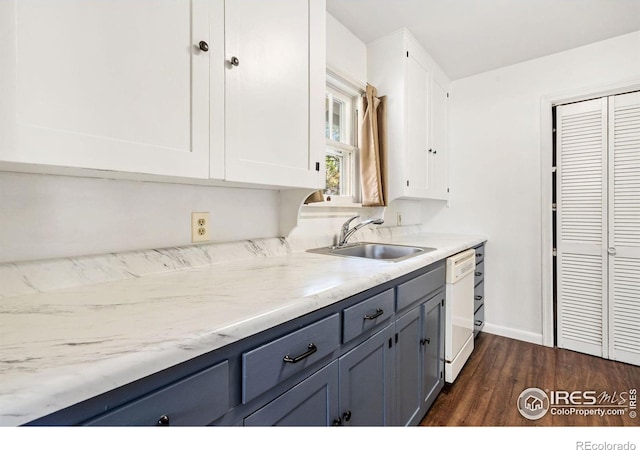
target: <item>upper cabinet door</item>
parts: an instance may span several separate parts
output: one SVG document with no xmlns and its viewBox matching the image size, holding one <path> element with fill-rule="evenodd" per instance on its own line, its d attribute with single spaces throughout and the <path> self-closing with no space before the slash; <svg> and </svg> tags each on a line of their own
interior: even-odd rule
<svg viewBox="0 0 640 450">
<path fill-rule="evenodd" d="M 325 87 L 324 49 L 325 23 L 324 1 L 310 0 L 227 0 L 225 4 L 226 90 L 225 179 L 231 181 L 314 188 L 320 187 L 323 149 L 323 103 Z"/>
<path fill-rule="evenodd" d="M 444 200 L 448 199 L 448 148 L 447 144 L 448 128 L 448 95 L 445 87 L 437 81 L 433 79 L 431 94 L 431 107 L 429 157 L 430 161 L 429 166 L 429 198 L 439 199 Z"/>
<path fill-rule="evenodd" d="M 429 73 L 424 65 L 414 56 L 415 52 L 408 52 L 406 71 L 407 100 L 406 131 L 407 146 L 406 151 L 407 183 L 405 191 L 407 195 L 420 198 L 425 197 L 429 191 L 431 182 L 429 174 L 432 160 L 430 157 L 428 137 L 429 127 Z"/>
<path fill-rule="evenodd" d="M 210 41 L 207 0 L 21 0 L 14 3 L 16 21 L 15 38 L 15 56 L 6 70 L 15 70 L 15 121 L 11 128 L 15 135 L 15 145 L 0 147 L 0 159 L 5 161 L 188 177 L 209 178 L 209 68 L 208 53 L 200 49 L 199 42 Z"/>
</svg>

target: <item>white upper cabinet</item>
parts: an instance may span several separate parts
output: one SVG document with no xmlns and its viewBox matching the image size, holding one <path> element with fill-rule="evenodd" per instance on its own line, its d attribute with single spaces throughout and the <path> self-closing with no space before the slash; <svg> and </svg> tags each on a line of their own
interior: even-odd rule
<svg viewBox="0 0 640 450">
<path fill-rule="evenodd" d="M 4 161 L 128 172 L 201 178 L 208 178 L 209 154 L 209 56 L 199 48 L 199 41 L 209 42 L 208 2 L 203 0 L 89 0 L 20 0 L 13 3 L 16 27 L 13 36 L 2 41 L 2 45 L 15 44 L 14 57 L 0 71 L 16 71 L 14 113 L 0 116 L 12 122 L 14 143 L 0 147 L 0 159 Z"/>
<path fill-rule="evenodd" d="M 387 96 L 389 199 L 404 198 L 414 198 L 447 200 L 449 191 L 447 134 L 448 120 L 448 93 L 449 81 L 440 68 L 418 44 L 408 31 L 402 30 L 368 44 L 368 81 L 377 88 L 378 94 Z"/>
<path fill-rule="evenodd" d="M 321 188 L 324 148 L 323 121 L 325 84 L 324 52 L 325 46 L 325 1 L 277 0 L 227 0 L 225 5 L 226 51 L 226 131 L 225 135 L 226 179 L 232 181 L 314 188 Z"/>
<path fill-rule="evenodd" d="M 324 171 L 325 19 L 325 0 L 16 0 L 0 4 L 2 16 L 16 18 L 0 34 L 0 93 L 8 94 L 0 105 L 0 166 L 25 170 L 60 172 L 60 168 L 95 169 L 127 173 L 130 179 L 149 174 L 198 181 L 213 179 L 274 186 L 320 188 Z"/>
</svg>

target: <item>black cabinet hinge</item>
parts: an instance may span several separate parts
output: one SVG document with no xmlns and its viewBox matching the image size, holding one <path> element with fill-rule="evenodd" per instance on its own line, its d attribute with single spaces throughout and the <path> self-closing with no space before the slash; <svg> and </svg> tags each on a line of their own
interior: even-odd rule
<svg viewBox="0 0 640 450">
<path fill-rule="evenodd" d="M 392 342 L 393 344 L 392 339 L 393 338 L 389 338 L 389 340 L 388 344 L 389 348 L 392 348 Z"/>
<path fill-rule="evenodd" d="M 407 50 L 406 55 L 408 57 L 409 57 L 409 53 Z"/>
<path fill-rule="evenodd" d="M 441 302 L 441 306 L 443 306 L 444 308 L 445 302 L 444 298 Z"/>
<path fill-rule="evenodd" d="M 447 98 L 449 98 L 449 93 L 446 94 Z"/>
<path fill-rule="evenodd" d="M 440 371 L 440 378 L 443 378 L 443 373 L 444 372 Z"/>
<path fill-rule="evenodd" d="M 406 182 L 407 188 L 410 184 L 410 183 L 408 179 Z"/>
<path fill-rule="evenodd" d="M 396 333 L 395 336 L 395 343 L 398 343 L 398 333 Z"/>
<path fill-rule="evenodd" d="M 320 171 L 320 162 L 316 162 L 315 165 L 315 169 L 316 171 Z"/>
</svg>

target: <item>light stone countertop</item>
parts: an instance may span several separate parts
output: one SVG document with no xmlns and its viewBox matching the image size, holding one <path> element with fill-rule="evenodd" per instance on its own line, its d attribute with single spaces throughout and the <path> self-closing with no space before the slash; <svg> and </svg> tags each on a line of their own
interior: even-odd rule
<svg viewBox="0 0 640 450">
<path fill-rule="evenodd" d="M 42 264 L 16 264 L 0 267 L 0 283 L 7 288 L 0 292 L 0 425 L 9 426 L 19 425 L 87 399 L 329 305 L 440 260 L 485 241 L 486 237 L 419 233 L 411 235 L 388 231 L 370 234 L 366 240 L 437 248 L 438 250 L 395 263 L 391 262 L 308 253 L 294 248 L 282 239 L 219 244 L 218 254 L 215 245 L 180 251 L 179 257 L 167 250 L 131 253 L 123 259 L 116 255 L 89 260 Z M 68 266 L 77 268 L 71 276 L 93 280 L 60 289 L 59 271 Z M 146 266 L 144 276 L 135 272 L 133 259 Z M 165 270 L 157 274 L 147 266 L 161 264 Z M 128 268 L 115 277 L 116 267 Z M 39 287 L 47 279 L 51 290 Z M 245 257 L 230 257 L 244 251 Z"/>
</svg>

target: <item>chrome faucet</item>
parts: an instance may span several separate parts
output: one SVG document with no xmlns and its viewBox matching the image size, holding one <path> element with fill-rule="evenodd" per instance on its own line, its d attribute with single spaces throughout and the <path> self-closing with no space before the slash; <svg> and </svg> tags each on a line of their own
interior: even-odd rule
<svg viewBox="0 0 640 450">
<path fill-rule="evenodd" d="M 351 222 L 359 217 L 359 215 L 356 215 L 347 220 L 342 226 L 338 243 L 336 247 L 338 248 L 342 247 L 346 245 L 348 240 L 356 231 L 365 226 L 371 224 L 375 224 L 379 225 L 385 222 L 382 218 L 377 218 L 366 220 L 356 225 L 350 229 L 349 226 Z"/>
</svg>

